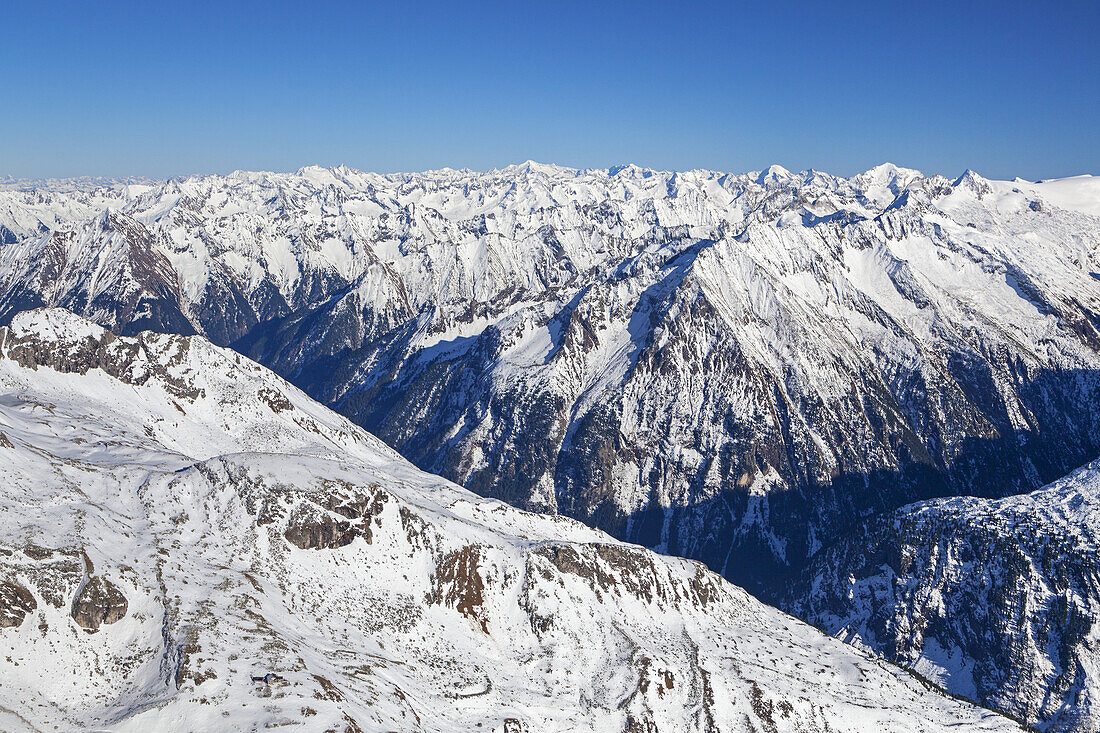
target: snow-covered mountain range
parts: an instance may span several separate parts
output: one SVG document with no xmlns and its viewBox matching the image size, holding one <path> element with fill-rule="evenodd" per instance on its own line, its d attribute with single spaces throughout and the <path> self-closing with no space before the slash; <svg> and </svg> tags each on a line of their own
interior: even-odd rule
<svg viewBox="0 0 1100 733">
<path fill-rule="evenodd" d="M 696 559 L 759 595 L 810 615 L 814 576 L 807 568 L 824 550 L 874 535 L 876 521 L 920 500 L 965 495 L 995 499 L 1031 491 L 1100 456 L 1100 193 L 1100 178 L 1088 176 L 1041 182 L 987 180 L 971 171 L 952 180 L 886 164 L 851 178 L 773 168 L 741 175 L 705 171 L 579 170 L 530 163 L 490 172 L 454 171 L 380 175 L 343 168 L 306 168 L 292 174 L 246 173 L 100 186 L 58 181 L 0 189 L 0 324 L 27 308 L 62 305 L 124 335 L 145 329 L 204 336 L 262 363 L 374 434 L 421 468 L 522 508 L 571 517 L 668 554 Z M 1004 683 L 936 673 L 948 688 L 1029 718 L 1053 720 L 1061 691 L 1035 709 L 1034 695 L 1054 678 L 1034 675 L 1036 687 L 1005 693 Z M 852 632 L 877 649 L 928 673 L 933 651 L 896 650 L 887 636 Z M 1036 663 L 1034 654 L 999 658 L 1005 679 Z M 978 638 L 988 630 L 976 623 L 958 632 Z"/>
<path fill-rule="evenodd" d="M 5 730 L 218 730 L 597 731 L 922 731 L 1019 729 L 1008 719 L 945 696 L 900 669 L 872 658 L 760 602 L 697 564 L 626 545 L 570 519 L 526 513 L 417 470 L 382 443 L 255 363 L 200 338 L 148 333 L 124 339 L 64 310 L 20 313 L 0 335 L 0 726 Z"/>
<path fill-rule="evenodd" d="M 388 177 L 351 170 L 308 168 L 293 174 L 246 173 L 89 190 L 0 191 L 0 218 L 8 242 L 0 252 L 0 319 L 38 305 L 64 306 L 124 334 L 144 329 L 201 334 L 250 355 L 376 434 L 421 467 L 522 507 L 573 516 L 632 540 L 697 559 L 767 595 L 767 579 L 785 575 L 853 521 L 923 498 L 960 493 L 1001 495 L 1037 487 L 1100 454 L 1094 370 L 1100 362 L 1099 180 L 1087 177 L 1038 184 L 986 181 L 970 171 L 955 181 L 885 165 L 850 179 L 778 169 L 737 176 L 700 171 L 665 173 L 629 167 L 607 171 L 580 171 L 530 163 L 487 173 L 450 170 Z"/>
</svg>

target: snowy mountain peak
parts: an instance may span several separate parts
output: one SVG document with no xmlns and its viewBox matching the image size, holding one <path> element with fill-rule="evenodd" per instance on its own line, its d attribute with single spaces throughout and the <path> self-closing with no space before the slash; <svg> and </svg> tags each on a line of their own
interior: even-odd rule
<svg viewBox="0 0 1100 733">
<path fill-rule="evenodd" d="M 773 164 L 758 174 L 755 179 L 757 184 L 764 186 L 775 184 L 788 182 L 793 178 L 793 174 L 781 165 Z"/>
<path fill-rule="evenodd" d="M 898 182 L 903 189 L 910 182 L 924 176 L 919 170 L 899 167 L 891 163 L 887 162 L 876 166 L 854 177 L 867 184 L 888 185 L 893 182 Z"/>
<path fill-rule="evenodd" d="M 657 172 L 653 170 L 630 163 L 613 166 L 607 169 L 607 174 L 609 177 L 622 178 L 648 178 L 652 176 Z"/>
<path fill-rule="evenodd" d="M 993 192 L 990 182 L 971 169 L 966 169 L 951 185 L 956 188 L 965 188 L 975 193 L 984 195 L 984 194 Z"/>
<path fill-rule="evenodd" d="M 508 166 L 503 171 L 513 171 L 531 174 L 541 174 L 549 176 L 557 176 L 563 174 L 571 174 L 576 173 L 576 169 L 568 168 L 552 164 L 545 164 L 532 160 L 528 160 L 523 163 L 515 166 Z"/>
</svg>

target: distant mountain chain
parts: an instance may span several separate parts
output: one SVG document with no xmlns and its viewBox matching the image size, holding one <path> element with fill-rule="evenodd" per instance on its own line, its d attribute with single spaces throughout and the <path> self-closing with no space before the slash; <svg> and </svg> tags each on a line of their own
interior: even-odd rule
<svg viewBox="0 0 1100 733">
<path fill-rule="evenodd" d="M 0 187 L 0 324 L 22 311 L 45 306 L 66 308 L 125 336 L 147 330 L 204 337 L 256 360 L 377 436 L 420 468 L 521 508 L 570 517 L 663 553 L 695 559 L 757 595 L 916 669 L 950 689 L 1052 730 L 1088 730 L 1093 593 L 1049 592 L 1076 610 L 1026 608 L 1018 619 L 1046 623 L 1047 642 L 1023 630 L 1012 637 L 1030 650 L 996 658 L 981 637 L 993 619 L 952 612 L 951 624 L 910 637 L 907 630 L 932 623 L 925 600 L 880 598 L 874 557 L 924 557 L 890 572 L 916 593 L 965 594 L 996 555 L 957 514 L 925 525 L 937 497 L 973 496 L 978 504 L 1030 492 L 1099 457 L 1100 453 L 1100 177 L 1040 181 L 988 181 L 970 170 L 954 180 L 887 164 L 850 178 L 779 168 L 739 175 L 706 171 L 580 170 L 530 163 L 489 172 L 449 171 L 386 175 L 312 167 L 290 174 L 241 172 L 160 182 L 10 182 Z M 987 560 L 956 565 L 950 587 L 919 574 L 940 564 L 934 526 Z M 1096 577 L 1090 554 L 1066 551 L 1062 567 L 1033 570 L 1044 578 Z M 1063 532 L 1040 520 L 1036 537 Z"/>
<path fill-rule="evenodd" d="M 945 696 L 897 667 L 878 661 L 754 599 L 694 562 L 657 555 L 567 519 L 525 513 L 419 471 L 386 446 L 265 369 L 202 338 L 152 334 L 122 339 L 65 310 L 20 313 L 0 336 L 0 729 L 11 730 L 201 731 L 226 730 L 391 731 L 869 731 L 1018 730 L 1009 719 Z"/>
</svg>

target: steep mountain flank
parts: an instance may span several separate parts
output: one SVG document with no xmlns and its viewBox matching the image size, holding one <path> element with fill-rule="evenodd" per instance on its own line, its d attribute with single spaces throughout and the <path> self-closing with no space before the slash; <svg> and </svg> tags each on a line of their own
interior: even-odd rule
<svg viewBox="0 0 1100 733">
<path fill-rule="evenodd" d="M 829 632 L 871 648 L 958 693 L 1004 711 L 1048 731 L 1092 731 L 1100 727 L 1100 673 L 1097 640 L 1100 629 L 1100 463 L 1094 463 L 1035 492 L 996 501 L 964 497 L 915 504 L 869 521 L 863 531 L 818 554 L 806 575 L 813 590 L 793 604 L 801 615 Z"/>
<path fill-rule="evenodd" d="M 922 731 L 1018 729 L 1008 719 L 941 695 L 898 668 L 873 659 L 758 601 L 695 562 L 657 555 L 565 518 L 529 514 L 418 471 L 383 444 L 261 367 L 202 338 L 152 334 L 120 338 L 64 310 L 22 312 L 0 334 L 0 709 L 2 729 L 251 730 L 596 731 Z"/>
</svg>

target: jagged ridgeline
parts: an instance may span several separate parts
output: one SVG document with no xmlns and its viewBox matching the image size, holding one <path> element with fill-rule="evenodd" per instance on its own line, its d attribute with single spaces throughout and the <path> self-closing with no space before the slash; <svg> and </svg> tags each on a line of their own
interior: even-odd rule
<svg viewBox="0 0 1100 733">
<path fill-rule="evenodd" d="M 307 168 L 293 174 L 245 173 L 103 187 L 46 185 L 0 191 L 0 320 L 39 304 L 65 306 L 125 335 L 143 329 L 200 334 L 256 359 L 380 437 L 420 467 L 521 507 L 570 516 L 665 552 L 694 558 L 767 598 L 776 598 L 816 552 L 865 520 L 918 499 L 961 494 L 998 497 L 1035 488 L 1100 454 L 1100 319 L 1100 179 L 1085 177 L 1040 183 L 988 181 L 970 171 L 955 181 L 886 165 L 848 179 L 811 171 L 794 175 L 778 167 L 747 175 L 619 169 L 589 172 L 527 163 L 488 173 L 450 170 L 385 176 L 345 169 Z"/>
</svg>

